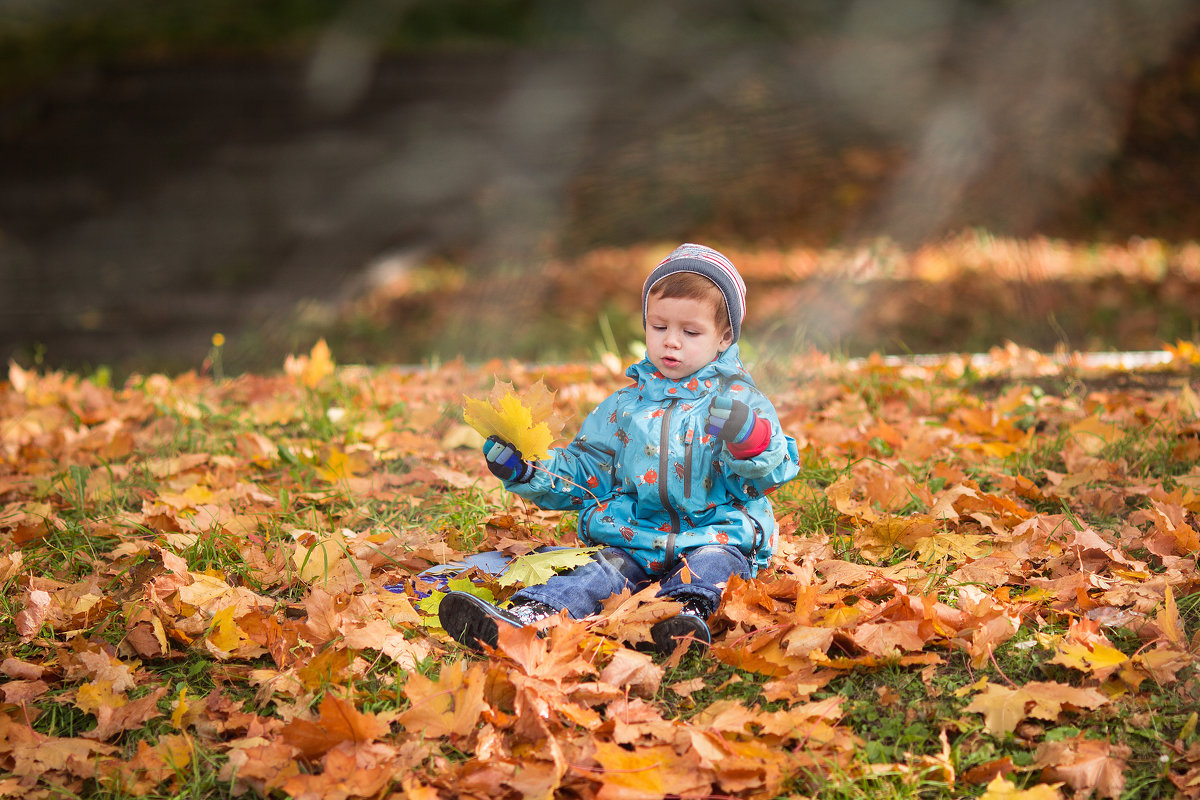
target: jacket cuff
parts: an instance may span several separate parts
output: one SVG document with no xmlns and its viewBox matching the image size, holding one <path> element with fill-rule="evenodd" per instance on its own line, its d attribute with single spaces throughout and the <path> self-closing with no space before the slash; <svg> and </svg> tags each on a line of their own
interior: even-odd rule
<svg viewBox="0 0 1200 800">
<path fill-rule="evenodd" d="M 761 417 L 759 417 L 750 433 L 742 443 L 727 443 L 727 448 L 733 457 L 739 459 L 753 458 L 766 450 L 770 444 L 771 436 L 771 427 L 769 422 Z"/>
</svg>

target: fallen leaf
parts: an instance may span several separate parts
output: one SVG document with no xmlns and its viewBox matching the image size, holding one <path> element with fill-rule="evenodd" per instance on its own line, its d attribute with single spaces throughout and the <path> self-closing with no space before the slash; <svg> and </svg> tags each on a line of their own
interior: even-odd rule
<svg viewBox="0 0 1200 800">
<path fill-rule="evenodd" d="M 301 752 L 307 758 L 312 759 L 320 756 L 342 743 L 360 744 L 373 741 L 388 732 L 388 725 L 375 714 L 359 712 L 349 700 L 327 693 L 320 703 L 318 719 L 314 720 L 297 718 L 285 725 L 281 732 L 284 740 Z"/>
<path fill-rule="evenodd" d="M 1042 770 L 1041 775 L 1044 780 L 1056 780 L 1064 782 L 1077 792 L 1090 794 L 1094 792 L 1100 797 L 1118 799 L 1125 788 L 1125 768 L 1130 749 L 1123 745 L 1112 745 L 1106 741 L 1079 737 L 1042 743 L 1036 751 L 1034 766 Z"/>
<path fill-rule="evenodd" d="M 1018 789 L 1015 784 L 1009 781 L 1001 775 L 997 775 L 988 785 L 985 793 L 981 795 L 980 800 L 1062 800 L 1062 796 L 1058 789 L 1061 783 L 1049 784 L 1037 784 L 1029 789 Z"/>
<path fill-rule="evenodd" d="M 285 373 L 299 380 L 300 384 L 308 388 L 316 388 L 324 379 L 332 374 L 335 369 L 330 349 L 322 337 L 313 347 L 307 356 L 298 356 L 290 355 L 286 358 L 284 368 Z"/>
<path fill-rule="evenodd" d="M 544 583 L 559 572 L 589 563 L 592 559 L 592 555 L 603 548 L 597 547 L 557 548 L 515 557 L 498 579 L 500 586 L 530 586 Z"/>
<path fill-rule="evenodd" d="M 1109 702 L 1108 698 L 1096 690 L 1076 687 L 1052 682 L 1030 682 L 1020 687 L 1006 687 L 988 682 L 980 693 L 965 707 L 964 711 L 984 714 L 986 728 L 996 737 L 1013 732 L 1020 721 L 1030 716 L 1040 719 L 1056 720 L 1065 707 L 1079 709 L 1094 709 Z"/>
<path fill-rule="evenodd" d="M 464 662 L 460 660 L 445 664 L 436 678 L 429 678 L 418 672 L 410 673 L 402 691 L 411 705 L 397 716 L 397 722 L 405 728 L 429 738 L 464 737 L 470 734 L 487 706 L 484 697 L 484 676 L 482 668 L 476 663 L 467 669 Z"/>
<path fill-rule="evenodd" d="M 711 782 L 703 777 L 703 771 L 697 769 L 697 760 L 693 750 L 681 756 L 673 747 L 665 745 L 645 746 L 630 750 L 609 742 L 596 742 L 594 757 L 601 769 L 588 775 L 601 785 L 596 797 L 600 800 L 659 800 L 668 794 L 702 796 L 709 793 Z"/>
</svg>

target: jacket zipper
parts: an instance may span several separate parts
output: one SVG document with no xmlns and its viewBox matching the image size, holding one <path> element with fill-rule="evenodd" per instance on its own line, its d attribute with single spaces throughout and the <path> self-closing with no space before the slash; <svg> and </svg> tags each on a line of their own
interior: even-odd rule
<svg viewBox="0 0 1200 800">
<path fill-rule="evenodd" d="M 666 408 L 663 415 L 660 438 L 659 459 L 659 498 L 670 519 L 671 529 L 664 550 L 664 570 L 671 566 L 675 559 L 675 539 L 680 530 L 680 516 L 670 502 L 668 488 L 670 442 L 669 438 L 671 417 L 678 401 L 673 399 Z"/>
<path fill-rule="evenodd" d="M 685 436 L 684 459 L 684 497 L 690 499 L 691 495 L 692 471 L 692 451 L 694 430 L 689 428 Z"/>
</svg>

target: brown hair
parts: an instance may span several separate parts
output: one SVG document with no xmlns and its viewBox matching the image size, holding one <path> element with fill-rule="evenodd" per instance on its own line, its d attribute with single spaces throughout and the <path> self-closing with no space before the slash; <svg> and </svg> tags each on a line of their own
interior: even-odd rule
<svg viewBox="0 0 1200 800">
<path fill-rule="evenodd" d="M 707 277 L 694 272 L 680 271 L 668 275 L 656 283 L 649 291 L 649 296 L 665 299 L 689 299 L 709 302 L 714 309 L 714 320 L 718 334 L 727 330 L 731 330 L 730 321 L 723 294 L 715 283 Z"/>
</svg>

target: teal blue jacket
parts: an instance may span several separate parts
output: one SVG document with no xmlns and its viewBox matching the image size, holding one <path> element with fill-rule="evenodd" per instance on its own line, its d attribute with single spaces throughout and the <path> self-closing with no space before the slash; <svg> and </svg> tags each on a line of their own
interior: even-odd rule
<svg viewBox="0 0 1200 800">
<path fill-rule="evenodd" d="M 694 548 L 714 543 L 735 545 L 746 555 L 755 573 L 768 563 L 777 546 L 777 527 L 767 493 L 798 475 L 799 460 L 796 442 L 782 431 L 773 405 L 757 388 L 739 358 L 736 343 L 707 366 L 678 382 L 665 377 L 646 358 L 626 371 L 635 382 L 609 396 L 587 416 L 576 438 L 564 448 L 554 448 L 528 483 L 505 482 L 508 489 L 545 509 L 579 510 L 578 535 L 583 544 L 617 546 L 629 552 L 650 574 L 663 574 Z M 720 440 L 704 431 L 710 403 L 719 393 L 744 402 L 771 425 L 770 444 L 763 453 L 748 459 L 734 459 Z"/>
</svg>

